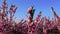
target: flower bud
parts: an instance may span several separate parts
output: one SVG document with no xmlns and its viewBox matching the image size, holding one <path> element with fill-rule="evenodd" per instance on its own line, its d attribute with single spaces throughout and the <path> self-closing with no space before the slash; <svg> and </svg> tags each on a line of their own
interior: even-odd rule
<svg viewBox="0 0 60 34">
<path fill-rule="evenodd" d="M 28 13 L 31 13 L 33 8 L 31 7 L 29 8 L 28 9 Z"/>
</svg>

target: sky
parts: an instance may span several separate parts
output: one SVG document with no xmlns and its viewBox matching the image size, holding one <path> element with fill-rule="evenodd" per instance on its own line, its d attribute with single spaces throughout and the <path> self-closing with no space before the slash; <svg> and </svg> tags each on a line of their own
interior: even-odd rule
<svg viewBox="0 0 60 34">
<path fill-rule="evenodd" d="M 53 18 L 53 15 L 51 11 L 51 7 L 54 7 L 56 13 L 60 16 L 59 12 L 60 14 L 60 0 L 7 0 L 8 7 L 9 6 L 12 4 L 16 5 L 18 8 L 16 12 L 14 17 L 16 17 L 16 21 L 19 21 L 21 19 L 27 19 L 27 14 L 28 16 L 27 11 L 27 10 L 30 6 L 34 6 L 34 10 L 35 8 L 36 10 L 35 9 L 34 20 L 40 11 L 42 12 L 42 17 L 45 16 L 47 17 L 50 16 L 50 18 Z M 2 0 L 0 0 L 0 7 L 2 3 Z"/>
</svg>

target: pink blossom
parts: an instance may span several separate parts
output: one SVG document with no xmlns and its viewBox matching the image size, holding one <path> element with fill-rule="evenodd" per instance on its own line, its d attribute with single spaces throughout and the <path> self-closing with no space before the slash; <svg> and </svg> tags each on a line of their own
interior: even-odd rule
<svg viewBox="0 0 60 34">
<path fill-rule="evenodd" d="M 28 13 L 31 13 L 32 11 L 32 7 L 29 7 L 28 9 Z"/>
</svg>

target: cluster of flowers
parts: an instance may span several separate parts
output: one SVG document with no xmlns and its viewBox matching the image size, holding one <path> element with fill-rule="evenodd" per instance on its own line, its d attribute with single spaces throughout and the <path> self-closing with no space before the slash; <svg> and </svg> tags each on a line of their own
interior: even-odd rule
<svg viewBox="0 0 60 34">
<path fill-rule="evenodd" d="M 28 12 L 29 16 L 27 17 L 28 19 L 27 20 L 23 20 L 23 18 L 17 25 L 16 22 L 13 21 L 13 18 L 17 8 L 15 5 L 11 5 L 9 10 L 8 11 L 8 7 L 6 3 L 6 0 L 3 0 L 2 5 L 2 7 L 0 7 L 0 34 L 60 34 L 60 18 L 55 12 L 52 6 L 51 8 L 54 15 L 54 17 L 51 21 L 49 16 L 47 19 L 44 15 L 44 17 L 40 17 L 42 16 L 42 12 L 39 12 L 39 13 L 36 18 L 37 19 L 33 19 L 34 14 L 35 10 L 33 7 L 34 6 L 32 6 L 28 8 Z M 9 15 L 11 16 L 8 16 Z M 9 19 L 9 17 L 10 17 L 10 18 Z"/>
</svg>

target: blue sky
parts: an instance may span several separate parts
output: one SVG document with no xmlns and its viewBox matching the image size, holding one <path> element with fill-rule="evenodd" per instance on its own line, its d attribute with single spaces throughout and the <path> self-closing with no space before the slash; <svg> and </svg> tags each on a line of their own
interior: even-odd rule
<svg viewBox="0 0 60 34">
<path fill-rule="evenodd" d="M 32 4 L 36 10 L 34 16 L 35 19 L 36 17 L 41 10 L 42 12 L 42 16 L 46 16 L 46 17 L 50 16 L 50 18 L 53 18 L 53 15 L 51 11 L 51 7 L 54 7 L 57 14 L 60 16 L 59 12 L 60 14 L 60 0 L 7 0 L 8 6 L 10 6 L 12 4 L 16 5 L 18 8 L 15 14 L 15 17 L 18 17 L 16 18 L 17 20 L 22 19 L 26 19 L 27 17 L 25 16 L 29 14 L 27 14 L 27 10 Z M 0 7 L 1 5 L 2 0 L 0 0 Z"/>
</svg>

